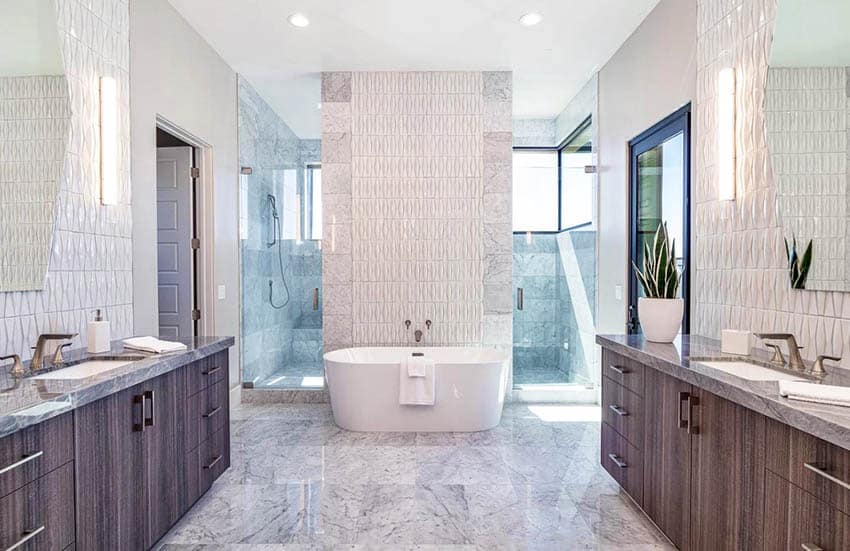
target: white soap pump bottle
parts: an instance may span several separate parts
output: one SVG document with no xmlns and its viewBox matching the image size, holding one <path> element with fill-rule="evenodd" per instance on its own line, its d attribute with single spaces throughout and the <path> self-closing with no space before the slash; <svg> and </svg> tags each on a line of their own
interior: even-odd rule
<svg viewBox="0 0 850 551">
<path fill-rule="evenodd" d="M 95 316 L 94 320 L 89 322 L 87 331 L 88 349 L 88 353 L 103 353 L 111 350 L 110 322 L 104 320 L 100 309 L 95 310 Z"/>
</svg>

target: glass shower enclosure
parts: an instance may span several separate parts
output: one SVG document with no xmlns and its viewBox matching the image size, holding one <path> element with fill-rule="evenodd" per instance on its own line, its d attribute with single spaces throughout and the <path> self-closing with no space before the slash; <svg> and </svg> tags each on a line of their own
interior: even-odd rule
<svg viewBox="0 0 850 551">
<path fill-rule="evenodd" d="M 317 389 L 324 386 L 322 355 L 322 265 L 321 152 L 320 139 L 314 137 L 300 138 L 272 106 L 244 78 L 239 78 L 240 220 L 242 325 L 241 331 L 242 383 L 247 388 Z"/>
</svg>

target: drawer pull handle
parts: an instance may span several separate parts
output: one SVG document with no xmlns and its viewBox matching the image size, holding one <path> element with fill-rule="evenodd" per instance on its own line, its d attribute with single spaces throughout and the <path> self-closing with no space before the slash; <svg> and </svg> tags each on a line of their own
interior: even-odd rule
<svg viewBox="0 0 850 551">
<path fill-rule="evenodd" d="M 609 453 L 608 456 L 614 464 L 618 467 L 622 469 L 628 467 L 628 464 L 624 461 L 617 455 L 613 453 Z"/>
<path fill-rule="evenodd" d="M 144 400 L 148 400 L 150 402 L 150 406 L 149 417 L 145 417 L 143 421 L 144 426 L 155 426 L 155 401 L 154 403 L 155 396 L 154 391 L 144 391 L 143 398 Z M 145 410 L 143 404 L 143 415 Z"/>
<path fill-rule="evenodd" d="M 43 451 L 38 451 L 38 452 L 24 456 L 18 461 L 1 469 L 0 470 L 0 475 L 4 474 L 24 465 L 25 464 L 43 455 Z"/>
<path fill-rule="evenodd" d="M 816 544 L 812 543 L 803 543 L 801 547 L 803 551 L 824 551 L 821 547 Z"/>
<path fill-rule="evenodd" d="M 43 525 L 33 530 L 27 530 L 22 533 L 22 538 L 12 545 L 5 550 L 7 551 L 11 551 L 20 547 L 43 531 L 46 527 Z"/>
<path fill-rule="evenodd" d="M 850 490 L 850 483 L 840 479 L 828 473 L 824 467 L 820 465 L 813 463 L 809 463 L 804 463 L 804 467 L 812 471 L 822 477 L 840 486 L 845 489 Z"/>
<path fill-rule="evenodd" d="M 629 415 L 628 411 L 624 409 L 620 406 L 618 405 L 612 404 L 610 405 L 609 406 L 609 410 L 610 409 L 620 416 L 627 416 Z"/>
<path fill-rule="evenodd" d="M 612 370 L 621 375 L 624 375 L 630 373 L 629 369 L 611 364 L 610 363 L 609 368 Z"/>
<path fill-rule="evenodd" d="M 212 369 L 205 371 L 202 372 L 203 375 L 212 375 L 216 373 L 221 370 L 221 367 L 219 366 Z"/>
<path fill-rule="evenodd" d="M 212 460 L 209 464 L 204 466 L 203 468 L 206 469 L 210 469 L 216 465 L 223 457 L 222 453 Z"/>
<path fill-rule="evenodd" d="M 217 414 L 222 408 L 221 409 L 221 406 L 215 408 L 208 413 L 204 414 L 203 415 L 204 418 L 210 418 Z"/>
</svg>

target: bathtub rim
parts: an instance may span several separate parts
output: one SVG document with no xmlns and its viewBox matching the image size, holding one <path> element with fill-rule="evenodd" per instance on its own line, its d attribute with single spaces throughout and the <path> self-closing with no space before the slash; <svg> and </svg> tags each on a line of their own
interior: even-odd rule
<svg viewBox="0 0 850 551">
<path fill-rule="evenodd" d="M 335 365 L 363 365 L 386 366 L 398 366 L 401 361 L 358 360 L 351 357 L 345 357 L 345 354 L 355 351 L 361 351 L 380 350 L 384 351 L 393 350 L 408 350 L 412 352 L 432 350 L 450 351 L 455 350 L 476 350 L 490 353 L 494 355 L 475 358 L 459 358 L 436 361 L 436 365 L 502 365 L 510 360 L 510 356 L 507 351 L 503 351 L 493 346 L 377 346 L 349 347 L 324 353 L 323 360 L 326 364 L 331 363 Z"/>
</svg>

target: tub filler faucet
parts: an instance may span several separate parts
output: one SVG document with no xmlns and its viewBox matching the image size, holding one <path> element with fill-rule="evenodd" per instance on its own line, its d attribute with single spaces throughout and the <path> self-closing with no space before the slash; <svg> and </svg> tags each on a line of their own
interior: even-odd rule
<svg viewBox="0 0 850 551">
<path fill-rule="evenodd" d="M 418 343 L 420 343 L 422 339 L 423 333 L 420 329 L 416 329 L 414 333 L 415 341 Z"/>
</svg>

